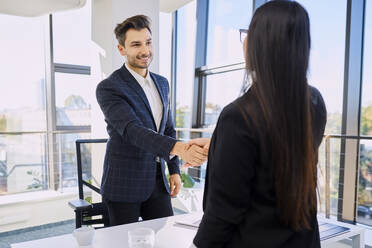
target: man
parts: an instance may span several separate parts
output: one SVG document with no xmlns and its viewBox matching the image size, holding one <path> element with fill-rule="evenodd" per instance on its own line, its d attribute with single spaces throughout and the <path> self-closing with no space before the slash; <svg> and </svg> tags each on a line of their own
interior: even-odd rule
<svg viewBox="0 0 372 248">
<path fill-rule="evenodd" d="M 110 225 L 124 224 L 138 221 L 139 216 L 144 220 L 174 215 L 169 197 L 177 195 L 181 185 L 178 156 L 186 161 L 188 165 L 199 165 L 206 160 L 206 149 L 196 146 L 189 146 L 176 140 L 169 104 L 169 88 L 168 81 L 162 76 L 149 72 L 148 68 L 152 60 L 152 42 L 149 18 L 140 14 L 127 19 L 115 28 L 115 34 L 118 41 L 118 50 L 126 59 L 125 64 L 97 86 L 96 94 L 98 102 L 104 114 L 108 133 L 110 137 L 107 143 L 101 189 L 103 200 L 108 209 Z M 165 175 L 164 160 L 166 160 L 170 175 L 169 186 Z"/>
</svg>

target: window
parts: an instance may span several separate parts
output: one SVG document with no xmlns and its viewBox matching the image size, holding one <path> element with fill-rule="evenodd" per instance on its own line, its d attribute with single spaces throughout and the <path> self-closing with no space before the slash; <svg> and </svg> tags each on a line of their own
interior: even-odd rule
<svg viewBox="0 0 372 248">
<path fill-rule="evenodd" d="M 94 97 L 94 86 L 91 82 L 90 71 L 91 2 L 87 0 L 87 5 L 81 9 L 59 13 L 52 17 L 54 21 L 52 27 L 54 50 L 48 50 L 50 39 L 48 31 L 50 27 L 48 16 L 29 18 L 14 16 L 0 15 L 0 27 L 2 31 L 2 37 L 0 41 L 0 67 L 2 79 L 0 85 L 0 194 L 10 194 L 29 191 L 68 187 L 75 184 L 70 180 L 76 172 L 74 139 L 82 137 L 89 137 L 90 117 L 90 107 Z M 47 115 L 47 100 L 52 103 L 56 102 L 56 106 L 52 106 L 56 111 L 56 118 Z M 51 71 L 52 77 L 47 79 L 50 55 L 58 64 L 54 64 L 55 71 Z M 49 86 L 55 89 L 55 94 L 47 95 Z M 46 122 L 51 120 L 52 124 L 50 129 Z M 54 182 L 48 182 L 54 177 Z"/>
<path fill-rule="evenodd" d="M 315 86 L 321 93 L 326 105 L 328 114 L 327 119 L 326 134 L 341 134 L 341 129 L 343 98 L 344 66 L 346 13 L 347 1 L 342 0 L 335 4 L 331 1 L 319 2 L 307 0 L 299 0 L 298 2 L 303 5 L 308 12 L 310 20 L 311 34 L 311 49 L 308 80 L 310 85 Z M 340 159 L 340 146 L 341 144 L 339 139 L 331 139 L 331 173 L 331 179 L 330 192 L 331 214 L 337 215 L 338 194 Z M 319 166 L 320 171 L 319 173 L 320 203 L 324 205 L 324 177 L 325 173 L 324 163 L 321 162 L 325 156 L 324 149 L 320 149 L 319 154 L 320 161 Z M 321 212 L 325 209 L 321 207 Z M 328 9 L 332 9 L 331 13 Z"/>
<path fill-rule="evenodd" d="M 0 135 L 0 195 L 4 194 L 8 194 L 39 190 L 44 190 L 48 188 L 48 169 L 46 161 L 46 143 L 45 134 L 40 133 L 38 134 L 18 134 Z"/>
<path fill-rule="evenodd" d="M 26 18 L 3 15 L 0 15 L 0 29 L 2 33 L 0 43 L 0 70 L 1 74 L 0 87 L 0 131 L 40 131 L 46 129 L 45 96 L 45 65 L 44 36 L 43 29 L 46 22 L 46 18 Z"/>
<path fill-rule="evenodd" d="M 226 65 L 245 61 L 244 60 L 243 53 L 239 35 L 239 29 L 248 29 L 249 24 L 252 16 L 252 0 L 237 0 L 233 1 L 227 0 L 214 0 L 209 2 L 208 32 L 207 47 L 207 65 Z"/>
<path fill-rule="evenodd" d="M 338 4 L 328 1 L 320 3 L 309 0 L 299 0 L 298 2 L 303 5 L 308 12 L 310 20 L 311 34 L 311 49 L 309 71 L 308 79 L 310 84 L 319 89 L 325 101 L 328 113 L 328 117 L 326 133 L 339 134 L 341 131 L 341 122 L 342 104 L 344 73 L 345 34 L 346 16 L 346 12 L 347 0 L 341 0 Z M 328 9 L 332 9 L 331 13 Z"/>
<path fill-rule="evenodd" d="M 91 105 L 95 100 L 95 87 L 92 87 L 95 85 L 90 75 L 85 75 L 62 73 L 55 73 L 56 104 L 57 126 L 89 126 L 91 123 Z"/>
<path fill-rule="evenodd" d="M 371 96 L 372 88 L 372 72 L 370 68 L 372 67 L 372 1 L 366 1 L 366 7 L 365 14 L 366 12 L 364 31 L 364 41 L 363 74 L 361 115 L 360 126 L 360 134 L 367 136 L 372 138 L 372 94 Z M 360 145 L 359 176 L 358 200 L 357 217 L 358 222 L 369 225 L 372 225 L 372 140 L 362 140 Z"/>
<path fill-rule="evenodd" d="M 47 165 L 45 159 L 46 142 L 44 133 L 46 129 L 46 104 L 45 81 L 45 53 L 44 49 L 45 43 L 44 28 L 47 23 L 47 17 L 27 18 L 4 15 L 0 15 L 0 29 L 2 33 L 0 43 L 0 70 L 1 74 L 0 87 L 0 133 L 0 179 L 0 195 L 14 193 L 46 189 L 48 185 Z M 34 132 L 28 134 L 23 132 Z"/>
<path fill-rule="evenodd" d="M 90 70 L 92 62 L 91 17 L 91 1 L 87 1 L 86 5 L 82 8 L 54 14 L 53 17 L 53 47 L 55 99 L 55 127 L 61 133 L 53 134 L 53 141 L 56 145 L 53 157 L 54 163 L 54 188 L 59 189 L 60 191 L 77 186 L 76 154 L 75 139 L 90 138 L 91 114 L 91 106 L 95 101 L 95 92 L 96 80 L 91 74 Z M 91 156 L 88 152 L 86 156 Z M 90 161 L 88 164 L 90 170 Z"/>
<path fill-rule="evenodd" d="M 215 124 L 223 108 L 235 99 L 239 97 L 242 88 L 245 70 L 240 70 L 207 76 L 206 82 L 206 100 L 204 118 L 204 126 L 210 126 Z"/>
<path fill-rule="evenodd" d="M 60 183 L 57 188 L 62 191 L 68 188 L 76 187 L 78 186 L 77 177 L 76 147 L 75 142 L 78 139 L 90 139 L 90 133 L 72 133 L 70 134 L 57 134 L 56 137 L 57 142 L 56 143 L 57 162 L 59 171 L 58 176 L 60 177 L 58 181 Z M 91 176 L 91 151 L 90 146 L 84 145 L 81 147 L 82 151 L 82 163 L 83 165 L 84 179 L 89 179 Z"/>
<path fill-rule="evenodd" d="M 191 119 L 193 95 L 194 76 L 195 54 L 196 24 L 196 1 L 193 1 L 188 4 L 177 11 L 177 53 L 176 70 L 177 74 L 176 79 L 177 84 L 176 89 L 176 127 L 191 127 Z"/>
</svg>

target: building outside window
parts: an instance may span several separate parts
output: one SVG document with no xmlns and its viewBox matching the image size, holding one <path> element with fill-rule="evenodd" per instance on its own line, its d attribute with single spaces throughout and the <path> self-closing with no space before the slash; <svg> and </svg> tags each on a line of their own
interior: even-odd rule
<svg viewBox="0 0 372 248">
<path fill-rule="evenodd" d="M 1 76 L 0 85 L 0 136 L 0 195 L 46 189 L 48 185 L 47 164 L 45 159 L 46 153 L 46 139 L 45 135 L 46 125 L 45 64 L 45 49 L 44 28 L 47 20 L 45 17 L 27 18 L 4 15 L 0 15 L 0 28 L 2 32 L 0 43 L 0 72 Z"/>
<path fill-rule="evenodd" d="M 365 14 L 366 12 L 364 31 L 364 43 L 363 66 L 363 75 L 361 112 L 360 127 L 360 134 L 368 137 L 372 137 L 372 94 L 371 96 L 372 88 L 372 72 L 370 68 L 372 68 L 372 1 L 366 1 L 366 7 Z M 360 143 L 359 176 L 357 218 L 358 222 L 372 226 L 372 140 L 362 140 Z"/>
<path fill-rule="evenodd" d="M 91 2 L 87 1 L 87 5 L 80 9 L 55 14 L 51 19 L 47 16 L 29 18 L 4 15 L 0 15 L 0 25 L 2 32 L 2 37 L 0 41 L 0 67 L 2 77 L 0 84 L 0 195 L 10 194 L 33 191 L 55 189 L 62 191 L 65 187 L 77 187 L 76 170 L 75 140 L 79 138 L 90 138 L 91 104 L 95 100 L 94 87 L 90 73 L 91 51 Z M 51 71 L 52 77 L 48 79 L 49 58 L 54 58 Z M 56 116 L 51 116 L 47 110 L 51 107 Z M 54 91 L 48 96 L 48 83 Z M 48 32 L 50 25 L 52 19 L 52 37 Z M 54 46 L 53 52 L 47 49 Z M 89 149 L 85 156 L 90 156 Z M 47 124 L 51 120 L 52 126 Z"/>
</svg>

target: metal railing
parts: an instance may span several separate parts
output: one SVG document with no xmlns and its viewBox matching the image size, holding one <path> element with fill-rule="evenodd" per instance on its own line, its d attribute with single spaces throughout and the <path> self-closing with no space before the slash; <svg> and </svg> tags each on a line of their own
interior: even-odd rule
<svg viewBox="0 0 372 248">
<path fill-rule="evenodd" d="M 330 135 L 324 135 L 325 153 L 325 182 L 324 186 L 325 194 L 324 192 L 325 202 L 325 214 L 326 218 L 330 218 L 330 212 L 331 206 L 330 202 L 331 198 L 330 194 L 331 190 L 330 191 L 331 183 L 330 181 L 331 177 L 331 139 L 335 139 L 344 140 L 349 139 L 358 141 L 358 147 L 360 140 L 372 140 L 372 137 L 368 136 L 344 135 L 328 134 Z M 213 133 L 213 128 L 176 128 L 177 137 L 180 137 L 180 133 L 185 132 L 193 133 L 202 134 L 209 134 L 209 135 Z M 29 131 L 27 132 L 0 132 L 0 135 L 12 135 L 33 134 L 46 134 L 48 131 Z M 52 134 L 61 134 L 82 133 L 90 133 L 87 131 L 70 130 L 68 131 L 53 131 Z M 60 177 L 62 173 L 63 172 L 59 171 Z M 63 178 L 59 178 L 60 181 Z M 61 151 L 58 152 L 61 153 Z M 359 168 L 359 166 L 356 167 Z"/>
<path fill-rule="evenodd" d="M 346 135 L 342 135 L 330 134 L 328 135 L 324 135 L 325 145 L 325 214 L 326 218 L 330 218 L 330 173 L 331 163 L 330 159 L 331 149 L 330 140 L 333 139 L 339 139 L 343 140 L 344 139 L 348 139 L 357 140 L 358 142 L 358 148 L 359 146 L 359 141 L 362 140 L 372 140 L 372 136 L 366 136 Z M 359 168 L 359 166 L 356 167 Z"/>
<path fill-rule="evenodd" d="M 10 136 L 33 135 L 39 135 L 42 137 L 46 137 L 46 135 L 51 134 L 56 136 L 56 144 L 47 144 L 54 147 L 57 144 L 58 149 L 55 150 L 55 154 L 57 155 L 56 160 L 57 161 L 53 162 L 58 164 L 58 168 L 52 172 L 53 170 L 52 165 L 41 163 L 19 164 L 13 165 L 11 170 L 7 172 L 5 166 L 6 168 L 4 161 L 2 166 L 5 173 L 3 176 L 3 179 L 9 177 L 16 169 L 20 168 L 29 167 L 33 167 L 37 166 L 43 168 L 42 181 L 42 188 L 45 189 L 48 184 L 48 178 L 50 175 L 50 173 L 58 173 L 58 181 L 53 183 L 59 184 L 59 191 L 63 192 L 63 170 L 62 153 L 63 155 L 62 146 L 62 135 L 67 134 L 85 134 L 91 132 L 88 130 L 56 130 L 54 131 L 12 131 L 0 132 L 0 136 Z M 48 156 L 51 156 L 51 154 L 44 154 L 45 158 Z M 41 146 L 46 145 L 42 141 Z"/>
<path fill-rule="evenodd" d="M 231 65 L 215 66 L 211 67 L 203 66 L 199 68 L 197 68 L 195 72 L 197 76 L 201 77 L 211 75 L 230 72 L 238 70 L 242 70 L 246 68 L 245 63 L 246 62 L 239 62 L 241 63 L 229 64 Z"/>
</svg>

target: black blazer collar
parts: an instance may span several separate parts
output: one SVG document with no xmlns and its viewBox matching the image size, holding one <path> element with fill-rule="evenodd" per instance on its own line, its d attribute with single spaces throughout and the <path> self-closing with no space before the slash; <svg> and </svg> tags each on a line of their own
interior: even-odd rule
<svg viewBox="0 0 372 248">
<path fill-rule="evenodd" d="M 120 69 L 120 75 L 123 81 L 128 83 L 128 84 L 140 97 L 146 106 L 148 111 L 149 111 L 153 120 L 155 126 L 156 128 L 154 117 L 153 119 L 152 111 L 145 93 L 140 85 L 130 72 L 128 70 L 125 65 L 124 63 L 123 65 Z M 163 95 L 162 89 L 155 75 L 149 71 L 148 72 L 153 80 L 158 91 L 162 102 L 163 104 L 163 112 L 162 119 L 159 130 L 161 130 L 163 125 L 163 121 L 165 113 L 165 104 L 168 104 L 167 103 L 164 98 L 164 93 Z"/>
</svg>

